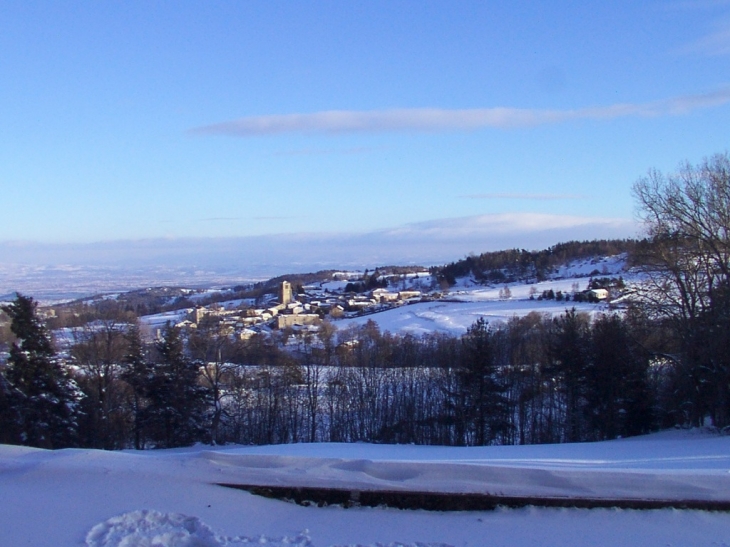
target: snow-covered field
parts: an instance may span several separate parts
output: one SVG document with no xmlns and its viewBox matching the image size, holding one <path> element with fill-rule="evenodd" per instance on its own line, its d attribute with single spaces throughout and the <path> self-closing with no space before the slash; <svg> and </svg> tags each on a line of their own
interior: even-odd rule
<svg viewBox="0 0 730 547">
<path fill-rule="evenodd" d="M 522 508 L 480 512 L 435 512 L 378 508 L 304 507 L 214 485 L 219 482 L 421 491 L 515 493 L 572 497 L 616 497 L 677 499 L 730 500 L 730 437 L 692 431 L 671 431 L 638 438 L 589 444 L 463 448 L 326 444 L 217 448 L 206 447 L 137 453 L 84 450 L 49 451 L 0 445 L 0 546 L 165 546 L 208 547 L 261 544 L 275 547 L 370 546 L 726 546 L 730 545 L 730 513 L 670 509 L 652 510 Z"/>
<path fill-rule="evenodd" d="M 419 335 L 434 332 L 441 332 L 460 337 L 481 316 L 489 322 L 505 322 L 514 317 L 522 317 L 532 312 L 542 313 L 552 316 L 564 313 L 567 309 L 574 308 L 578 311 L 593 314 L 604 312 L 608 307 L 604 304 L 578 303 L 570 301 L 563 301 L 530 299 L 531 294 L 538 295 L 547 290 L 560 291 L 566 294 L 571 294 L 575 284 L 582 290 L 586 289 L 590 277 L 553 280 L 532 284 L 509 284 L 510 298 L 500 297 L 500 290 L 504 290 L 505 285 L 490 287 L 469 284 L 462 279 L 460 285 L 451 290 L 444 300 L 411 304 L 381 312 L 350 319 L 336 321 L 335 325 L 341 330 L 353 325 L 362 325 L 371 320 L 377 323 L 381 331 L 388 331 L 395 333 Z"/>
<path fill-rule="evenodd" d="M 560 314 L 571 308 L 591 314 L 601 313 L 607 309 L 606 304 L 577 303 L 569 301 L 529 299 L 547 290 L 560 291 L 570 295 L 576 286 L 582 291 L 588 286 L 589 276 L 546 281 L 533 284 L 509 284 L 511 298 L 504 298 L 499 295 L 506 285 L 491 287 L 469 283 L 464 280 L 449 292 L 443 300 L 411 304 L 351 319 L 338 320 L 333 323 L 339 329 L 345 329 L 352 325 L 362 325 L 371 320 L 376 322 L 381 330 L 395 333 L 420 335 L 432 332 L 442 332 L 460 337 L 480 316 L 491 322 L 505 322 L 516 316 L 521 317 L 533 311 L 551 316 Z M 169 323 L 174 324 L 186 318 L 187 309 L 140 317 L 140 322 L 149 332 L 162 328 Z M 240 306 L 243 300 L 233 300 L 219 304 L 228 309 Z"/>
<path fill-rule="evenodd" d="M 350 319 L 341 320 L 334 323 L 338 329 L 345 329 L 351 325 L 362 325 L 371 320 L 377 323 L 381 331 L 388 331 L 395 333 L 419 335 L 434 332 L 441 332 L 461 336 L 480 316 L 489 322 L 505 322 L 515 316 L 520 317 L 532 312 L 558 315 L 573 307 L 578 311 L 584 311 L 591 314 L 606 310 L 605 306 L 585 303 L 527 300 L 493 300 L 476 302 L 461 301 L 457 302 L 439 301 L 411 304 L 382 312 Z"/>
<path fill-rule="evenodd" d="M 183 309 L 166 312 L 140 317 L 139 321 L 141 325 L 148 329 L 161 329 L 169 324 L 173 325 L 185 319 L 189 312 L 189 309 Z"/>
</svg>

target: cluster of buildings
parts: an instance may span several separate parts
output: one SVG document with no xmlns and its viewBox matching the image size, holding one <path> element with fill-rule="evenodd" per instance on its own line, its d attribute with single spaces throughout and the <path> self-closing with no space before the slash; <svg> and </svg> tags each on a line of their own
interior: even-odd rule
<svg viewBox="0 0 730 547">
<path fill-rule="evenodd" d="M 305 287 L 302 292 L 295 293 L 291 283 L 284 280 L 280 286 L 277 295 L 260 307 L 239 305 L 229 307 L 220 304 L 204 307 L 200 306 L 190 310 L 185 319 L 175 326 L 187 328 L 197 328 L 203 322 L 212 320 L 217 322 L 219 327 L 242 339 L 247 339 L 259 332 L 292 327 L 302 327 L 315 326 L 328 316 L 334 319 L 372 313 L 422 299 L 423 293 L 417 290 L 404 290 L 396 292 L 381 288 L 376 289 L 366 294 L 332 293 L 317 287 Z"/>
</svg>

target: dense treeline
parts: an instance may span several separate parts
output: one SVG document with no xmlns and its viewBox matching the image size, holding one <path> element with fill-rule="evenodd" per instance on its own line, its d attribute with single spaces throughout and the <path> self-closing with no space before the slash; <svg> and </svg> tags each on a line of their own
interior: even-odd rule
<svg viewBox="0 0 730 547">
<path fill-rule="evenodd" d="M 49 447 L 84 446 L 109 449 L 182 446 L 197 442 L 275 443 L 329 441 L 467 445 L 564 442 L 606 439 L 646 432 L 664 423 L 673 423 L 677 415 L 657 404 L 672 398 L 664 389 L 670 385 L 662 368 L 652 367 L 649 354 L 635 334 L 647 331 L 638 318 L 607 315 L 593 321 L 571 310 L 554 319 L 534 313 L 493 327 L 480 318 L 461 338 L 438 334 L 419 337 L 381 333 L 374 322 L 340 331 L 325 322 L 316 333 L 282 333 L 279 340 L 261 337 L 235 343 L 212 325 L 185 333 L 171 326 L 155 344 L 144 345 L 133 325 L 109 322 L 79 330 L 72 352 L 73 373 L 63 372 L 46 346 L 47 336 L 43 331 L 17 333 L 19 339 L 5 373 L 4 408 L 40 409 L 29 415 L 59 416 L 32 421 L 46 433 L 26 434 L 27 423 L 3 410 L 3 441 Z M 39 341 L 49 368 L 43 374 L 56 380 L 45 384 L 74 384 L 75 392 L 53 394 L 56 404 L 49 410 L 41 398 L 20 396 L 26 387 L 16 379 L 25 364 L 15 358 Z M 27 314 L 33 303 L 21 296 L 16 303 Z M 61 411 L 73 400 L 74 421 Z M 57 437 L 53 431 L 61 425 L 73 435 Z"/>
<path fill-rule="evenodd" d="M 228 413 L 223 431 L 230 431 L 232 441 L 251 443 L 322 441 L 472 445 L 559 442 L 606 439 L 645 432 L 659 425 L 659 410 L 653 403 L 661 387 L 650 371 L 650 357 L 629 335 L 633 326 L 617 316 L 605 316 L 591 323 L 586 316 L 570 311 L 555 320 L 536 314 L 493 328 L 479 319 L 462 338 L 436 334 L 419 337 L 380 333 L 374 323 L 336 333 L 330 344 L 309 344 L 306 339 L 299 340 L 295 362 L 274 367 L 265 365 L 257 367 L 230 365 L 229 373 L 243 390 L 228 394 L 230 404 L 241 411 Z"/>
<path fill-rule="evenodd" d="M 196 442 L 255 444 L 330 441 L 467 445 L 590 441 L 639 434 L 659 427 L 698 424 L 694 417 L 707 415 L 710 389 L 700 401 L 686 378 L 686 367 L 649 348 L 664 347 L 671 336 L 668 325 L 637 310 L 599 316 L 594 320 L 571 309 L 554 318 L 535 313 L 491 326 L 480 318 L 462 338 L 436 333 L 420 337 L 382 333 L 374 322 L 338 331 L 326 322 L 315 332 L 282 331 L 274 337 L 257 336 L 245 341 L 233 341 L 213 321 L 187 333 L 170 326 L 156 343 L 144 344 L 133 324 L 108 321 L 78 329 L 66 367 L 62 366 L 51 348 L 47 334 L 33 313 L 33 301 L 20 296 L 10 309 L 17 338 L 0 379 L 0 413 L 2 441 L 48 447 L 81 446 L 110 449 L 183 446 Z M 711 414 L 721 427 L 723 413 Z"/>
<path fill-rule="evenodd" d="M 522 281 L 543 281 L 555 268 L 572 261 L 602 256 L 613 256 L 624 253 L 632 253 L 637 241 L 631 239 L 612 240 L 572 241 L 558 244 L 542 251 L 529 251 L 522 249 L 515 249 L 484 253 L 470 256 L 442 267 L 432 269 L 438 278 L 453 286 L 458 277 L 473 276 L 476 280 L 494 283 Z"/>
</svg>

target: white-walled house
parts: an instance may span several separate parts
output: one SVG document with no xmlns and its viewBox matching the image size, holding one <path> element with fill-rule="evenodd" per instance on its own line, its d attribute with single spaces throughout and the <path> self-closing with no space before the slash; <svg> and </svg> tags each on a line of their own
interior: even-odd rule
<svg viewBox="0 0 730 547">
<path fill-rule="evenodd" d="M 590 292 L 596 299 L 600 300 L 604 300 L 608 298 L 609 294 L 608 290 L 603 288 L 600 288 L 596 289 L 591 289 Z"/>
</svg>

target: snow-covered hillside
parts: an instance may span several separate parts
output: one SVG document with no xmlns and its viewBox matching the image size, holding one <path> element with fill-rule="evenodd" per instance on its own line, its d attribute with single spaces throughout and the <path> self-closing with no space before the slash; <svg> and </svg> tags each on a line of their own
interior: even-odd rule
<svg viewBox="0 0 730 547">
<path fill-rule="evenodd" d="M 533 311 L 553 315 L 564 313 L 566 309 L 575 307 L 579 311 L 583 311 L 591 314 L 607 310 L 604 305 L 581 303 L 531 300 L 527 299 L 491 300 L 481 298 L 481 291 L 474 291 L 473 295 L 478 301 L 466 300 L 472 296 L 465 292 L 459 295 L 459 301 L 437 301 L 411 304 L 379 313 L 334 322 L 338 329 L 345 329 L 351 325 L 362 325 L 371 320 L 378 324 L 380 330 L 395 333 L 420 335 L 432 332 L 442 332 L 458 336 L 462 335 L 480 316 L 491 322 L 506 321 L 515 316 L 521 317 Z"/>
<path fill-rule="evenodd" d="M 581 277 L 577 274 L 593 264 L 587 262 L 568 267 L 553 279 L 530 284 L 518 283 L 490 286 L 476 283 L 466 278 L 459 279 L 457 285 L 447 291 L 442 299 L 429 302 L 414 303 L 378 313 L 337 321 L 336 326 L 341 329 L 354 325 L 361 325 L 371 320 L 378 324 L 380 330 L 418 335 L 433 332 L 442 332 L 458 336 L 462 335 L 480 316 L 491 322 L 505 322 L 514 317 L 522 317 L 532 312 L 551 315 L 558 315 L 571 308 L 593 315 L 608 311 L 608 304 L 550 300 L 542 300 L 538 297 L 545 291 L 560 292 L 567 295 L 586 290 L 590 281 L 590 276 Z M 608 275 L 624 275 L 627 282 L 631 283 L 636 277 L 622 270 L 623 261 L 606 259 L 612 267 Z M 505 298 L 505 286 L 510 296 Z"/>
<path fill-rule="evenodd" d="M 324 444 L 218 448 L 207 447 L 138 453 L 85 450 L 48 451 L 0 445 L 0 491 L 4 503 L 0 516 L 0 545 L 119 547 L 125 546 L 204 547 L 262 544 L 275 547 L 378 546 L 592 546 L 730 546 L 730 517 L 729 513 L 667 509 L 646 511 L 611 509 L 552 509 L 532 507 L 479 512 L 434 512 L 378 508 L 304 507 L 214 485 L 220 482 L 281 485 L 347 486 L 351 488 L 456 492 L 520 492 L 535 495 L 730 500 L 730 437 L 692 431 L 670 431 L 645 437 L 589 444 L 463 448 Z"/>
</svg>

